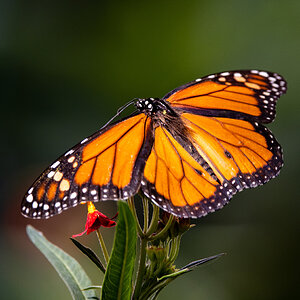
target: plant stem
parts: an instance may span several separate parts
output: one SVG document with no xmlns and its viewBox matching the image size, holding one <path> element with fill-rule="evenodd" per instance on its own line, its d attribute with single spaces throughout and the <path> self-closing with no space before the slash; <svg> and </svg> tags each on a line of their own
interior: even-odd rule
<svg viewBox="0 0 300 300">
<path fill-rule="evenodd" d="M 140 255 L 138 272 L 137 274 L 135 288 L 134 292 L 133 299 L 138 299 L 139 295 L 140 295 L 143 281 L 144 277 L 146 260 L 146 249 L 148 240 L 147 237 L 149 218 L 149 204 L 148 199 L 142 196 L 141 195 L 142 198 L 144 214 L 144 224 L 143 231 L 140 235 L 139 233 L 140 243 Z M 151 220 L 151 226 L 155 226 L 153 224 L 153 220 Z"/>
<path fill-rule="evenodd" d="M 152 205 L 153 207 L 153 212 L 150 225 L 149 224 L 148 230 L 146 234 L 147 237 L 149 237 L 152 233 L 156 231 L 158 225 L 159 211 L 159 207 L 156 205 Z"/>
<path fill-rule="evenodd" d="M 134 292 L 133 299 L 138 299 L 139 296 L 141 292 L 141 289 L 144 275 L 146 259 L 146 251 L 147 241 L 144 237 L 140 237 L 140 252 L 139 267 L 137 276 L 136 281 L 135 289 Z"/>
<path fill-rule="evenodd" d="M 128 204 L 130 209 L 134 216 L 136 220 L 137 228 L 139 236 L 143 236 L 143 232 L 141 227 L 139 221 L 136 211 L 134 203 L 134 197 L 130 197 L 129 199 L 128 197 Z"/>
<path fill-rule="evenodd" d="M 145 236 L 146 234 L 148 229 L 149 217 L 149 202 L 147 198 L 143 197 L 142 197 L 144 213 L 144 225 L 143 232 Z"/>
<path fill-rule="evenodd" d="M 174 215 L 170 215 L 170 216 L 166 225 L 165 226 L 158 234 L 151 237 L 149 237 L 150 242 L 151 241 L 159 238 L 165 234 L 169 229 L 172 223 L 175 218 L 175 216 Z"/>
<path fill-rule="evenodd" d="M 104 240 L 101 234 L 99 229 L 96 230 L 97 235 L 102 251 L 106 264 L 106 266 L 109 260 L 109 256 Z"/>
<path fill-rule="evenodd" d="M 144 292 L 142 294 L 140 299 L 142 300 L 146 300 L 150 298 L 149 297 L 155 293 L 156 293 L 154 299 L 156 299 L 158 294 L 165 286 L 175 279 L 176 278 L 169 278 L 167 279 L 162 281 L 156 285 L 151 289 L 147 290 Z"/>
<path fill-rule="evenodd" d="M 178 255 L 180 246 L 181 236 L 177 236 L 173 241 L 172 243 L 171 252 L 169 256 L 169 260 L 172 264 L 175 261 Z"/>
</svg>

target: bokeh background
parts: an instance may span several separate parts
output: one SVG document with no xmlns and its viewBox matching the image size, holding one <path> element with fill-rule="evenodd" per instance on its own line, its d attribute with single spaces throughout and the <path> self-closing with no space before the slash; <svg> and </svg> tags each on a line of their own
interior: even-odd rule
<svg viewBox="0 0 300 300">
<path fill-rule="evenodd" d="M 196 226 L 184 236 L 177 265 L 182 266 L 192 260 L 222 252 L 228 253 L 216 262 L 202 267 L 173 282 L 161 295 L 160 299 L 208 299 L 212 300 L 257 299 L 290 299 L 299 294 L 299 153 L 299 114 L 300 110 L 299 65 L 299 25 L 300 2 L 268 0 L 188 1 L 37 1 L 1 0 L 0 5 L 0 78 L 1 110 L 1 207 L 0 214 L 1 246 L 0 250 L 1 264 L 1 299 L 71 299 L 67 288 L 47 261 L 29 241 L 25 233 L 25 225 L 30 224 L 43 231 L 46 237 L 78 259 L 97 285 L 103 280 L 96 268 L 73 246 L 68 237 L 83 230 L 86 216 L 85 207 L 77 207 L 46 221 L 29 220 L 20 216 L 20 203 L 23 195 L 36 177 L 63 152 L 98 129 L 116 112 L 117 108 L 135 97 L 161 97 L 170 90 L 197 77 L 225 70 L 254 68 L 270 70 L 282 74 L 288 82 L 288 93 L 279 100 L 276 121 L 269 126 L 284 148 L 285 163 L 280 176 L 264 186 L 237 194 L 226 208 L 197 221 Z M 110 216 L 116 214 L 115 202 L 97 204 L 99 209 Z M 98 251 L 95 234 L 80 240 Z M 104 229 L 103 234 L 111 245 L 114 230 Z"/>
</svg>

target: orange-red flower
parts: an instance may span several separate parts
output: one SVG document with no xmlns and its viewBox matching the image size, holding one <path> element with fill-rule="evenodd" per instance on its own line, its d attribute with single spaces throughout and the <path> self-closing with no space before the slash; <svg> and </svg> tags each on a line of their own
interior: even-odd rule
<svg viewBox="0 0 300 300">
<path fill-rule="evenodd" d="M 116 218 L 117 214 L 112 218 L 111 219 L 97 210 L 92 202 L 88 202 L 87 204 L 88 208 L 87 221 L 86 220 L 85 230 L 81 233 L 71 236 L 74 237 L 82 236 L 84 233 L 89 234 L 94 231 L 100 228 L 101 226 L 106 227 L 112 227 L 116 225 L 116 222 L 112 219 Z"/>
</svg>

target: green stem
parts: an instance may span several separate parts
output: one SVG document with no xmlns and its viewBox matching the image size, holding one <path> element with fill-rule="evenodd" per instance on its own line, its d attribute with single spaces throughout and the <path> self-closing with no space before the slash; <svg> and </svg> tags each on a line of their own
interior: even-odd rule
<svg viewBox="0 0 300 300">
<path fill-rule="evenodd" d="M 144 213 L 144 227 L 143 232 L 145 236 L 146 234 L 148 229 L 149 217 L 149 202 L 147 198 L 143 197 L 142 197 Z"/>
<path fill-rule="evenodd" d="M 164 235 L 169 229 L 172 223 L 175 218 L 175 216 L 174 215 L 170 215 L 170 216 L 166 225 L 165 226 L 158 234 L 148 238 L 150 239 L 148 240 L 152 241 L 157 239 Z"/>
<path fill-rule="evenodd" d="M 101 234 L 99 229 L 96 230 L 97 235 L 102 251 L 106 264 L 106 266 L 109 260 L 109 256 L 104 240 Z"/>
<path fill-rule="evenodd" d="M 140 300 L 145 300 L 149 299 L 149 297 L 155 293 L 157 293 L 154 299 L 156 299 L 159 292 L 167 285 L 176 278 L 169 278 L 155 285 L 152 289 L 148 289 L 141 294 Z"/>
<path fill-rule="evenodd" d="M 134 197 L 130 197 L 129 199 L 128 197 L 128 204 L 130 209 L 134 216 L 136 220 L 137 228 L 139 236 L 143 236 L 143 231 L 140 225 L 138 217 L 136 211 L 134 203 Z"/>
<path fill-rule="evenodd" d="M 168 260 L 170 262 L 173 264 L 177 257 L 179 253 L 180 244 L 181 238 L 180 234 L 179 236 L 176 237 L 172 242 L 171 252 Z"/>
<path fill-rule="evenodd" d="M 140 237 L 140 252 L 139 267 L 137 275 L 135 288 L 134 292 L 133 299 L 138 299 L 141 292 L 142 284 L 145 270 L 146 256 L 146 252 L 147 240 L 144 238 Z"/>
<path fill-rule="evenodd" d="M 148 237 L 154 232 L 156 231 L 158 225 L 159 213 L 159 207 L 156 205 L 152 205 L 153 207 L 153 212 L 150 225 L 149 225 L 146 235 Z"/>
<path fill-rule="evenodd" d="M 156 291 L 154 298 L 151 300 L 156 300 L 157 299 L 160 292 L 163 288 L 160 288 L 160 289 Z"/>
</svg>

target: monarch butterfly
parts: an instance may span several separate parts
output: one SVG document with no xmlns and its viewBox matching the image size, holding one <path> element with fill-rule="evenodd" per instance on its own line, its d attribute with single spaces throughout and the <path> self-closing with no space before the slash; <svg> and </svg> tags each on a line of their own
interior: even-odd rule
<svg viewBox="0 0 300 300">
<path fill-rule="evenodd" d="M 223 207 L 236 192 L 261 185 L 278 175 L 283 163 L 281 147 L 272 134 L 263 124 L 274 121 L 276 101 L 287 89 L 285 80 L 279 74 L 255 70 L 240 70 L 220 73 L 197 79 L 173 90 L 162 98 L 133 99 L 124 108 L 134 103 L 136 111 L 128 117 L 107 125 L 69 150 L 43 172 L 24 196 L 21 211 L 24 216 L 34 218 L 47 218 L 60 213 L 66 209 L 88 201 L 127 199 L 140 191 L 162 209 L 180 217 L 198 218 Z"/>
</svg>

